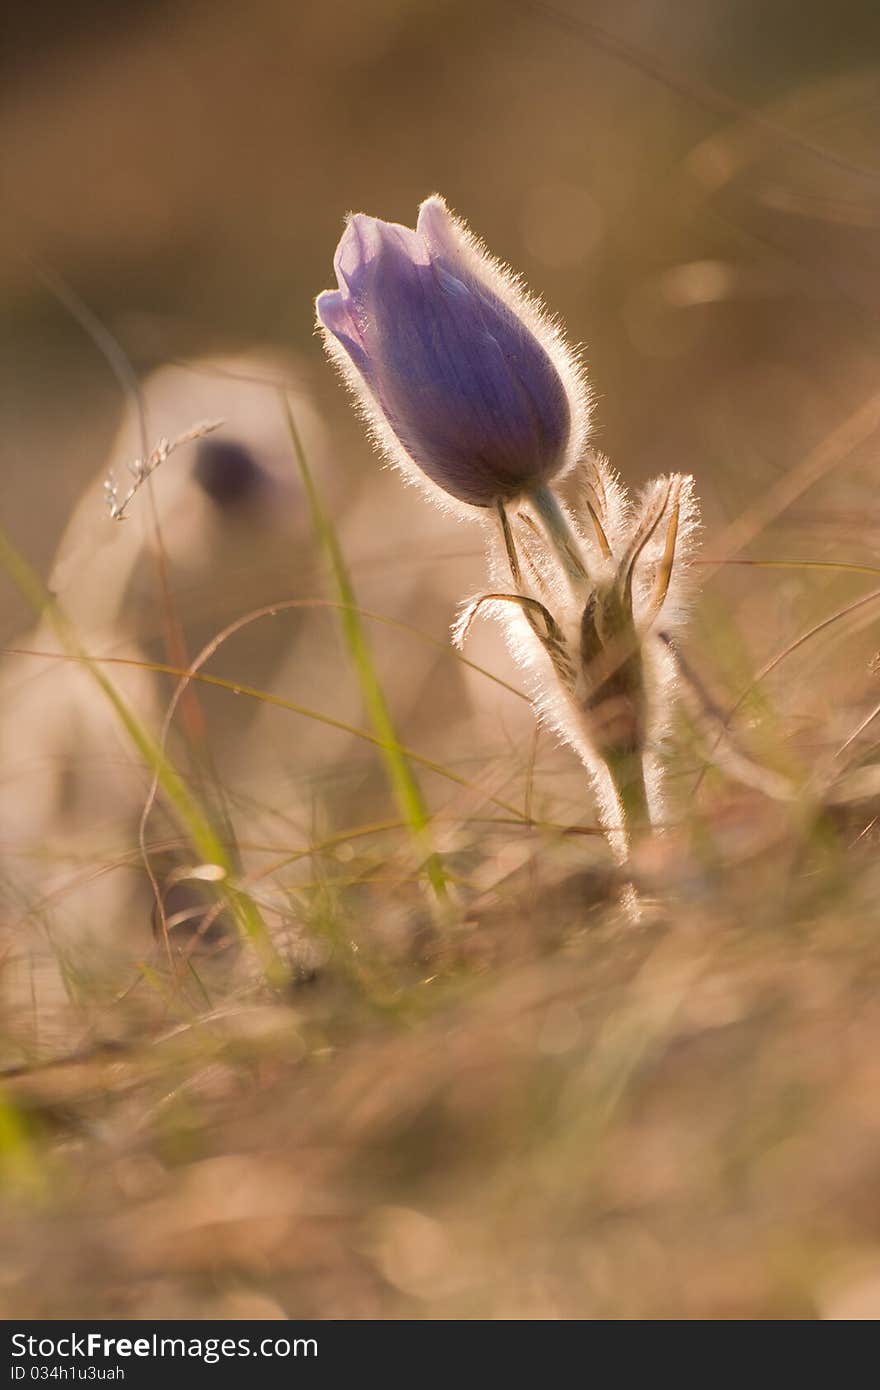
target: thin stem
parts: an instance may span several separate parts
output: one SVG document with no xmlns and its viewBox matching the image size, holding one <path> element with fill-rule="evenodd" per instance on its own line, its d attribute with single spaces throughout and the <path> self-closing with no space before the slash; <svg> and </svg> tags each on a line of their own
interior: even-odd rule
<svg viewBox="0 0 880 1390">
<path fill-rule="evenodd" d="M 512 579 L 517 589 L 521 591 L 523 586 L 521 571 L 509 520 L 503 500 L 498 498 L 496 506 Z"/>
<path fill-rule="evenodd" d="M 579 553 L 577 539 L 557 498 L 547 486 L 541 486 L 530 494 L 530 499 L 543 524 L 548 537 L 576 595 L 580 593 L 589 576 Z"/>
</svg>

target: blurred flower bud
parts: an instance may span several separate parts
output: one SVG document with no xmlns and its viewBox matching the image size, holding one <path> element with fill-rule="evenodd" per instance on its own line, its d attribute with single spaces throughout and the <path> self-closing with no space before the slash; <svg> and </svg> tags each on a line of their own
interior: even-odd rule
<svg viewBox="0 0 880 1390">
<path fill-rule="evenodd" d="M 262 470 L 251 452 L 242 444 L 230 439 L 205 437 L 196 446 L 193 473 L 195 480 L 216 506 L 222 510 L 234 510 L 254 501 L 268 484 Z"/>
<path fill-rule="evenodd" d="M 577 461 L 585 447 L 589 414 L 588 394 L 581 365 L 543 310 L 448 210 L 442 198 L 434 195 L 422 204 L 415 230 L 360 214 L 350 217 L 334 258 L 339 288 L 319 295 L 316 309 L 327 349 L 344 373 L 390 458 L 412 475 L 414 469 L 456 500 L 484 508 L 541 487 Z"/>
</svg>

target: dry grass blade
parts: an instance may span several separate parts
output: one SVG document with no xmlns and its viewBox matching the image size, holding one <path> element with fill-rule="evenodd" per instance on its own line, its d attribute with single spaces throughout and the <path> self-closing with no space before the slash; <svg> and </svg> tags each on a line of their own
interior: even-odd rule
<svg viewBox="0 0 880 1390">
<path fill-rule="evenodd" d="M 160 466 L 178 449 L 188 443 L 196 441 L 221 427 L 223 420 L 198 422 L 171 440 L 162 437 L 150 452 L 129 463 L 129 471 L 132 481 L 124 497 L 119 496 L 118 486 L 112 471 L 104 482 L 104 494 L 110 517 L 114 521 L 125 520 L 128 507 L 140 489 Z"/>
<path fill-rule="evenodd" d="M 82 648 L 64 613 L 44 587 L 41 580 L 0 529 L 0 564 L 36 613 L 48 618 L 69 659 L 78 663 L 87 671 L 115 712 L 132 743 L 153 773 L 176 818 L 202 860 L 218 865 L 231 875 L 234 866 L 222 838 L 179 773 L 100 667 Z M 244 936 L 251 942 L 269 979 L 280 980 L 284 972 L 259 910 L 246 894 L 239 892 L 229 881 L 218 885 L 218 891 L 226 898 Z"/>
<path fill-rule="evenodd" d="M 837 610 L 829 616 L 811 627 L 779 652 L 758 671 L 720 721 L 722 730 L 726 730 L 745 701 L 758 685 L 786 659 L 815 637 L 862 608 L 880 600 L 880 590 L 874 590 L 867 594 Z M 706 770 L 704 766 L 694 781 L 693 794 L 697 792 L 703 781 Z M 723 735 L 720 731 L 715 745 L 720 742 Z"/>
<path fill-rule="evenodd" d="M 266 703 L 349 734 L 381 749 L 383 745 L 379 735 L 277 695 L 239 682 L 207 674 L 193 667 L 183 668 L 164 663 L 103 656 L 88 658 L 90 665 L 96 667 L 104 664 L 129 666 L 175 677 L 185 683 L 192 681 L 225 690 L 236 695 Z M 402 754 L 410 762 L 417 764 L 460 787 L 472 792 L 480 792 L 475 783 L 405 745 L 401 745 Z M 81 660 L 79 656 L 8 648 L 10 653 L 40 657 L 54 656 L 59 660 Z M 515 818 L 520 824 L 524 816 L 516 807 L 491 795 L 488 800 Z M 232 624 L 210 644 L 212 653 L 224 636 L 230 636 L 255 615 Z M 258 616 L 272 612 L 275 608 L 264 610 Z M 408 826 L 412 823 L 407 819 L 404 823 Z"/>
<path fill-rule="evenodd" d="M 778 479 L 761 498 L 750 506 L 725 529 L 717 543 L 717 558 L 709 564 L 710 573 L 739 552 L 806 491 L 837 468 L 880 429 L 880 392 L 873 394 L 855 411 L 825 437 L 807 454 L 799 465 Z"/>
</svg>

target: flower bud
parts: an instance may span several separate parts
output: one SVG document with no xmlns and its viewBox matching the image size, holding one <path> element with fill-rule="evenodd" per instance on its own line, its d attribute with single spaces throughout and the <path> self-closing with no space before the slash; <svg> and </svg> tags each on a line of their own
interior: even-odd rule
<svg viewBox="0 0 880 1390">
<path fill-rule="evenodd" d="M 483 507 L 523 495 L 550 482 L 578 460 L 585 446 L 590 406 L 582 367 L 542 309 L 449 211 L 439 195 L 423 202 L 415 230 L 360 214 L 350 217 L 334 258 L 339 289 L 324 292 L 317 299 L 317 314 L 327 348 L 357 394 L 378 439 L 393 462 L 431 482 L 457 501 Z"/>
<path fill-rule="evenodd" d="M 197 442 L 193 475 L 202 490 L 221 511 L 233 512 L 244 507 L 258 497 L 268 483 L 253 453 L 243 444 L 230 439 L 206 437 Z"/>
</svg>

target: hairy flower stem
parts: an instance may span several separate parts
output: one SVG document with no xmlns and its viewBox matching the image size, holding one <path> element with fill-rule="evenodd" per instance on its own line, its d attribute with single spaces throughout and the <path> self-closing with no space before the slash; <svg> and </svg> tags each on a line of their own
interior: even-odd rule
<svg viewBox="0 0 880 1390">
<path fill-rule="evenodd" d="M 652 825 L 646 789 L 642 754 L 638 749 L 633 751 L 606 756 L 605 763 L 621 808 L 622 827 L 630 850 L 633 843 L 651 832 Z"/>
<path fill-rule="evenodd" d="M 650 836 L 653 829 L 647 795 L 643 759 L 640 749 L 629 752 L 607 752 L 598 760 L 607 775 L 608 793 L 604 794 L 605 830 L 609 846 L 619 869 L 624 875 L 619 895 L 620 905 L 631 922 L 639 921 L 642 914 L 642 906 L 639 892 L 634 882 L 625 877 L 632 862 L 634 850 Z"/>
<path fill-rule="evenodd" d="M 625 868 L 631 861 L 634 850 L 653 833 L 653 825 L 647 790 L 644 761 L 644 741 L 637 726 L 610 740 L 595 754 L 607 772 L 616 807 L 611 813 L 606 828 L 609 844 L 621 868 Z M 640 916 L 638 892 L 632 883 L 626 883 L 622 896 L 622 903 L 629 916 L 635 920 Z M 601 708 L 598 713 L 600 723 L 604 715 Z"/>
<path fill-rule="evenodd" d="M 578 552 L 576 541 L 566 516 L 556 496 L 545 484 L 530 492 L 530 499 L 546 531 L 548 537 L 568 579 L 577 593 L 587 578 L 586 570 Z"/>
<path fill-rule="evenodd" d="M 602 764 L 611 787 L 614 809 L 609 809 L 607 831 L 611 849 L 622 866 L 628 861 L 633 846 L 651 832 L 652 824 L 644 770 L 645 712 L 644 676 L 640 644 L 633 621 L 631 592 L 621 594 L 615 586 L 601 594 L 593 590 L 581 616 L 581 662 L 589 677 L 590 693 L 587 703 L 593 734 L 593 753 L 586 766 Z M 531 494 L 531 500 L 575 594 L 582 593 L 588 577 L 564 511 L 549 488 L 540 488 Z M 562 668 L 563 644 L 553 645 L 549 627 L 544 633 L 534 612 L 524 610 L 528 621 L 550 657 L 560 682 L 565 686 L 574 672 Z M 497 508 L 511 576 L 518 591 L 522 586 L 522 573 L 505 507 L 499 500 Z M 628 885 L 624 895 L 629 911 L 636 911 L 638 901 L 634 887 Z"/>
</svg>

